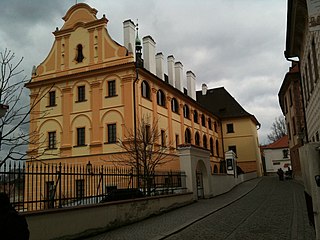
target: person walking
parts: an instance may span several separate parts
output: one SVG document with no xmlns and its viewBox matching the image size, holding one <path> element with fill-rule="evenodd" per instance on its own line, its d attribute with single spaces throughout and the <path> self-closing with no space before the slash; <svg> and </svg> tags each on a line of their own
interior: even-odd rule
<svg viewBox="0 0 320 240">
<path fill-rule="evenodd" d="M 29 240 L 29 235 L 30 235 L 27 222 L 24 216 L 19 215 L 17 211 L 11 206 L 10 201 L 8 197 L 5 193 L 1 192 L 0 193 L 0 239 L 11 240 Z"/>
<path fill-rule="evenodd" d="M 282 181 L 284 180 L 284 172 L 280 167 L 277 172 L 278 176 L 279 176 L 279 180 Z"/>
</svg>

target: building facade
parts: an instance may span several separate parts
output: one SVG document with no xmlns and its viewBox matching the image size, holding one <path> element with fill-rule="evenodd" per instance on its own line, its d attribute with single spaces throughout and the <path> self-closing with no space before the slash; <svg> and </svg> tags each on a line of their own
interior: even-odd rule
<svg viewBox="0 0 320 240">
<path fill-rule="evenodd" d="M 312 8 L 314 3 L 306 0 L 288 0 L 287 23 L 286 47 L 285 54 L 286 59 L 290 61 L 298 59 L 300 66 L 300 72 L 303 108 L 305 115 L 305 130 L 301 136 L 301 140 L 303 140 L 303 145 L 299 149 L 301 168 L 305 189 L 307 204 L 310 222 L 314 223 L 317 239 L 320 239 L 320 216 L 319 212 L 320 206 L 320 191 L 315 182 L 315 176 L 320 175 L 320 158 L 319 154 L 320 146 L 319 136 L 320 126 L 320 106 L 319 61 L 320 49 L 319 51 L 320 32 L 312 29 L 314 25 L 314 18 L 309 16 L 308 8 Z"/>
<path fill-rule="evenodd" d="M 256 171 L 260 177 L 263 173 L 263 168 L 262 164 L 258 138 L 258 129 L 260 128 L 260 124 L 255 117 L 255 116 L 247 112 L 231 95 L 225 88 L 206 89 L 208 88 L 204 83 L 202 91 L 197 91 L 197 100 L 199 104 L 210 110 L 210 112 L 217 116 L 221 119 L 221 133 L 223 137 L 223 148 L 225 152 L 231 150 L 236 154 L 238 166 L 245 172 Z"/>
<path fill-rule="evenodd" d="M 291 166 L 292 168 L 290 157 L 290 153 L 288 141 L 288 137 L 287 135 L 272 143 L 261 147 L 265 161 L 266 169 L 266 173 L 268 174 L 272 174 L 277 172 L 280 167 L 283 171 L 288 171 L 288 168 L 292 169 Z"/>
<path fill-rule="evenodd" d="M 292 67 L 290 67 L 289 72 L 285 76 L 278 95 L 279 99 L 280 106 L 283 114 L 285 116 L 288 135 L 288 140 L 289 144 L 290 154 L 292 169 L 296 178 L 301 178 L 301 169 L 299 153 L 299 149 L 302 145 L 302 136 L 305 131 L 305 120 L 302 102 L 300 74 L 299 69 L 299 62 L 292 62 Z"/>
<path fill-rule="evenodd" d="M 48 56 L 36 69 L 33 74 L 32 79 L 27 85 L 31 92 L 31 101 L 39 96 L 43 96 L 40 103 L 32 112 L 30 129 L 39 133 L 39 145 L 29 145 L 29 157 L 39 156 L 39 152 L 44 147 L 46 153 L 37 159 L 47 163 L 58 162 L 80 164 L 111 164 L 114 155 L 120 154 L 124 151 L 118 144 L 119 139 L 125 142 L 129 132 L 134 132 L 137 123 L 147 116 L 149 119 L 156 120 L 161 134 L 157 144 L 168 147 L 166 154 L 172 161 L 161 167 L 167 169 L 179 169 L 178 153 L 175 148 L 180 144 L 195 144 L 211 152 L 212 171 L 220 168 L 220 162 L 224 155 L 223 150 L 220 119 L 208 110 L 200 105 L 195 100 L 195 75 L 192 71 L 188 71 L 184 74 L 182 63 L 176 62 L 173 56 L 167 56 L 168 73 L 164 71 L 164 57 L 162 53 L 156 53 L 155 42 L 150 36 L 144 37 L 140 42 L 134 23 L 130 20 L 124 21 L 124 47 L 113 40 L 108 33 L 107 26 L 108 21 L 104 15 L 99 20 L 96 16 L 97 11 L 86 4 L 80 3 L 70 8 L 63 18 L 65 22 L 61 29 L 54 31 L 55 40 Z M 40 118 L 40 113 L 46 111 L 46 116 Z M 187 85 L 182 84 L 186 81 Z"/>
</svg>

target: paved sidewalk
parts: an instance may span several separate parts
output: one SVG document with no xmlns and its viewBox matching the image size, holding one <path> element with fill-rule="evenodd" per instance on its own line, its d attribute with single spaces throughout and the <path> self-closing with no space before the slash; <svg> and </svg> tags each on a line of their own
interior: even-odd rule
<svg viewBox="0 0 320 240">
<path fill-rule="evenodd" d="M 123 239 L 140 239 L 138 240 L 147 239 L 161 239 L 189 226 L 193 223 L 202 219 L 216 211 L 225 207 L 244 196 L 254 189 L 262 178 L 258 178 L 243 183 L 237 186 L 227 193 L 210 199 L 200 200 L 195 203 L 151 218 L 119 228 L 91 238 L 86 238 L 89 240 Z"/>
</svg>

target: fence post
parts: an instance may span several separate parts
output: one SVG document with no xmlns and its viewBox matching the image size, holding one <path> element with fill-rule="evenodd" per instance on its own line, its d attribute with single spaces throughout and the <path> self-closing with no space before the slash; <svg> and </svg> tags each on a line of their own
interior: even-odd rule
<svg viewBox="0 0 320 240">
<path fill-rule="evenodd" d="M 60 161 L 59 165 L 58 178 L 58 183 L 56 184 L 59 184 L 59 208 L 62 208 L 62 200 L 61 196 L 62 192 L 61 175 L 61 172 L 62 166 Z"/>
</svg>

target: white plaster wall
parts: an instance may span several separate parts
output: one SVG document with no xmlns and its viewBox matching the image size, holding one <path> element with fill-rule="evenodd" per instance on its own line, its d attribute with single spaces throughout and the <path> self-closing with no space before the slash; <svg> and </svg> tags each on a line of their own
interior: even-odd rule
<svg viewBox="0 0 320 240">
<path fill-rule="evenodd" d="M 121 201 L 110 203 L 106 203 L 88 206 L 83 206 L 71 208 L 59 209 L 55 209 L 24 214 L 27 220 L 30 232 L 30 240 L 37 240 L 75 237 L 80 238 L 91 233 L 105 231 L 111 228 L 134 222 L 148 217 L 154 214 L 158 214 L 163 211 L 182 206 L 193 202 L 193 196 L 191 192 L 186 194 L 171 195 L 160 197 L 155 197 L 131 200 Z"/>
</svg>

